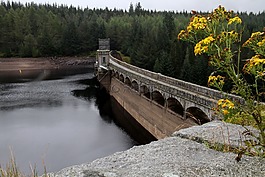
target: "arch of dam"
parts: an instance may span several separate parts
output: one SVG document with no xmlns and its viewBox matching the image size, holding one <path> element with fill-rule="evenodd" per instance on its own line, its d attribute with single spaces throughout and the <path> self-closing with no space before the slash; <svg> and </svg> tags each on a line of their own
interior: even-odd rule
<svg viewBox="0 0 265 177">
<path fill-rule="evenodd" d="M 169 136 L 174 132 L 180 129 L 189 127 L 194 125 L 203 124 L 212 120 L 216 119 L 213 109 L 216 105 L 218 100 L 224 97 L 224 96 L 221 92 L 205 87 L 169 77 L 134 66 L 119 60 L 110 54 L 112 53 L 107 50 L 98 51 L 98 59 L 97 76 L 100 83 L 119 104 L 135 119 L 147 130 L 155 137 L 159 139 Z M 238 99 L 236 96 L 228 95 L 233 100 Z"/>
</svg>

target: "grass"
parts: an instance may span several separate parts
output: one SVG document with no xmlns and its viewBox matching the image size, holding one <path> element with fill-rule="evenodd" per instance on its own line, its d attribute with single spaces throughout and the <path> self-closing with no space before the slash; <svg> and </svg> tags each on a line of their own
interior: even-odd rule
<svg viewBox="0 0 265 177">
<path fill-rule="evenodd" d="M 242 136 L 241 135 L 237 145 L 233 144 L 231 144 L 230 139 L 230 132 L 228 128 L 226 134 L 221 126 L 221 130 L 220 132 L 216 137 L 218 136 L 220 137 L 221 136 L 223 140 L 223 142 L 217 140 L 215 137 L 215 134 L 213 134 L 213 138 L 208 140 L 201 140 L 203 144 L 204 144 L 209 148 L 217 151 L 226 152 L 232 152 L 238 155 L 237 156 L 235 159 L 236 161 L 240 161 L 242 157 L 242 155 L 253 156 L 262 157 L 260 158 L 265 158 L 265 152 L 262 150 L 263 149 L 252 145 L 255 144 L 255 139 L 246 139 L 242 137 L 243 136 L 247 136 L 242 133 Z"/>
<path fill-rule="evenodd" d="M 9 163 L 7 163 L 5 167 L 2 167 L 0 164 L 0 177 L 29 177 L 27 176 L 34 177 L 38 177 L 38 172 L 37 174 L 36 166 L 32 167 L 30 164 L 31 174 L 27 175 L 23 174 L 19 169 L 17 165 L 13 154 L 11 150 L 11 157 Z M 43 173 L 42 177 L 49 177 L 49 175 L 47 173 L 46 167 L 44 162 L 43 161 L 44 169 L 44 175 Z"/>
</svg>

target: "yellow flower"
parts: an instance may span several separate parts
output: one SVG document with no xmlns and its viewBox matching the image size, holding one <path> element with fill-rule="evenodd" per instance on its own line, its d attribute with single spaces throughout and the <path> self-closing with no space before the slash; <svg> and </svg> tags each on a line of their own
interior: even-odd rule
<svg viewBox="0 0 265 177">
<path fill-rule="evenodd" d="M 258 72 L 258 75 L 261 77 L 265 76 L 265 69 L 264 71 Z"/>
<path fill-rule="evenodd" d="M 211 13 L 211 18 L 217 20 L 217 21 L 224 20 L 228 19 L 231 15 L 232 14 L 231 10 L 230 12 L 226 11 L 226 9 L 224 7 L 220 6 L 216 9 L 215 9 L 213 13 Z"/>
<path fill-rule="evenodd" d="M 194 26 L 190 23 L 188 27 L 187 25 L 187 31 L 190 32 L 192 31 L 193 27 Z"/>
<path fill-rule="evenodd" d="M 209 76 L 208 81 L 208 85 L 210 86 L 214 86 L 212 85 L 218 84 L 219 86 L 224 84 L 224 81 L 225 77 L 219 75 L 217 76 Z"/>
<path fill-rule="evenodd" d="M 228 110 L 224 109 L 223 112 L 224 115 L 226 115 L 230 112 Z"/>
<path fill-rule="evenodd" d="M 219 105 L 217 106 L 220 106 L 222 108 L 234 109 L 234 103 L 227 99 L 220 99 L 217 104 Z"/>
<path fill-rule="evenodd" d="M 219 106 L 223 104 L 224 99 L 222 99 L 218 100 L 218 104 L 217 102 L 218 106 Z"/>
<path fill-rule="evenodd" d="M 214 10 L 214 14 L 217 15 L 221 14 L 222 15 L 223 15 L 227 12 L 225 8 L 222 6 L 220 6 Z"/>
<path fill-rule="evenodd" d="M 260 31 L 253 33 L 252 32 L 251 38 L 252 38 L 264 35 L 264 32 L 258 32 Z"/>
<path fill-rule="evenodd" d="M 207 19 L 204 17 L 199 16 L 195 16 L 189 24 L 187 28 L 188 33 L 189 32 L 198 30 L 202 30 L 206 28 L 207 26 Z"/>
<path fill-rule="evenodd" d="M 205 44 L 210 44 L 212 41 L 216 40 L 211 36 L 208 37 L 203 40 L 204 45 Z"/>
<path fill-rule="evenodd" d="M 234 107 L 234 103 L 233 103 L 229 100 L 227 100 L 227 104 L 229 109 L 233 109 Z"/>
<path fill-rule="evenodd" d="M 249 48 L 256 47 L 260 47 L 264 45 L 265 43 L 265 36 L 264 38 L 265 33 L 263 32 L 258 32 L 260 31 L 252 33 L 250 38 L 243 44 L 243 47 L 251 47 Z"/>
<path fill-rule="evenodd" d="M 224 42 L 227 41 L 228 38 L 229 40 L 232 39 L 234 41 L 238 40 L 238 38 L 239 34 L 233 30 L 233 31 L 226 32 L 222 32 L 219 36 L 219 38 L 220 42 Z"/>
<path fill-rule="evenodd" d="M 186 31 L 185 30 L 181 30 L 179 34 L 178 35 L 178 39 L 182 39 L 186 33 Z"/>
<path fill-rule="evenodd" d="M 201 43 L 197 43 L 194 48 L 194 51 L 195 55 L 199 55 L 197 54 L 201 55 L 202 53 L 201 47 Z"/>
<path fill-rule="evenodd" d="M 265 44 L 265 37 L 263 40 L 257 43 L 258 46 L 260 47 Z"/>
<path fill-rule="evenodd" d="M 242 21 L 239 17 L 236 17 L 229 19 L 228 25 L 230 25 L 234 23 L 237 24 L 241 24 L 242 22 Z"/>
<path fill-rule="evenodd" d="M 209 83 L 216 80 L 216 76 L 209 76 L 208 80 L 208 84 Z"/>
<path fill-rule="evenodd" d="M 247 47 L 251 45 L 249 44 L 252 44 L 252 38 L 249 38 L 243 45 L 243 47 Z"/>
<path fill-rule="evenodd" d="M 264 76 L 264 72 L 263 65 L 265 65 L 265 59 L 261 59 L 261 56 L 260 55 L 257 55 L 253 56 L 250 60 L 249 59 L 245 65 L 244 64 L 243 71 L 246 73 L 251 73 L 255 75 Z"/>
<path fill-rule="evenodd" d="M 215 40 L 212 36 L 208 36 L 210 37 L 207 37 L 199 42 L 195 45 L 194 50 L 195 55 L 200 55 L 207 52 L 209 47 L 209 44 Z"/>
</svg>

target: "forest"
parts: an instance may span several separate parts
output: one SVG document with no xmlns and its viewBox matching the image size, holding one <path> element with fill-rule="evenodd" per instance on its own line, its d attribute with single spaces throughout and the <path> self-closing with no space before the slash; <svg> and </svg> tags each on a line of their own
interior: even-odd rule
<svg viewBox="0 0 265 177">
<path fill-rule="evenodd" d="M 78 8 L 71 6 L 52 4 L 42 4 L 28 3 L 24 4 L 6 1 L 8 2 L 1 2 L 0 9 L 0 57 L 41 57 L 64 56 L 75 56 L 92 55 L 98 49 L 98 38 L 111 38 L 111 49 L 120 51 L 125 55 L 130 57 L 130 63 L 137 66 L 166 75 L 181 79 L 198 84 L 203 85 L 207 84 L 208 77 L 212 70 L 208 65 L 208 61 L 206 56 L 195 56 L 193 52 L 194 46 L 177 39 L 178 33 L 188 25 L 192 13 L 185 11 L 181 12 L 146 10 L 142 7 L 140 3 L 134 4 L 128 4 L 128 10 L 114 9 Z M 243 42 L 249 38 L 252 32 L 262 31 L 265 26 L 265 12 L 256 14 L 244 12 L 237 12 L 244 24 Z M 248 59 L 253 53 L 244 47 L 242 50 L 242 60 Z M 196 12 L 204 14 L 204 12 Z"/>
</svg>

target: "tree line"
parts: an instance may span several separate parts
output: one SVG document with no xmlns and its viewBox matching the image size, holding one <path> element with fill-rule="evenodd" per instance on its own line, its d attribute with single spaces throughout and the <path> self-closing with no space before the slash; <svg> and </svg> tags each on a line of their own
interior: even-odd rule
<svg viewBox="0 0 265 177">
<path fill-rule="evenodd" d="M 206 56 L 195 57 L 193 51 L 194 46 L 185 42 L 177 40 L 177 36 L 180 31 L 186 27 L 192 14 L 187 12 L 160 11 L 144 10 L 139 2 L 136 5 L 130 4 L 128 10 L 114 9 L 102 9 L 78 8 L 71 6 L 52 4 L 44 4 L 26 3 L 25 5 L 18 2 L 2 2 L 0 6 L 0 57 L 36 57 L 67 56 L 86 55 L 98 49 L 98 38 L 111 38 L 111 49 L 120 51 L 131 58 L 131 63 L 137 66 L 153 71 L 177 78 L 203 85 L 206 85 L 208 76 L 211 72 Z M 244 30 L 243 41 L 246 41 L 253 31 L 261 31 L 265 25 L 265 12 L 256 14 L 243 12 L 239 14 L 243 21 L 245 26 Z M 242 59 L 248 59 L 253 54 L 248 50 L 243 48 Z"/>
</svg>

